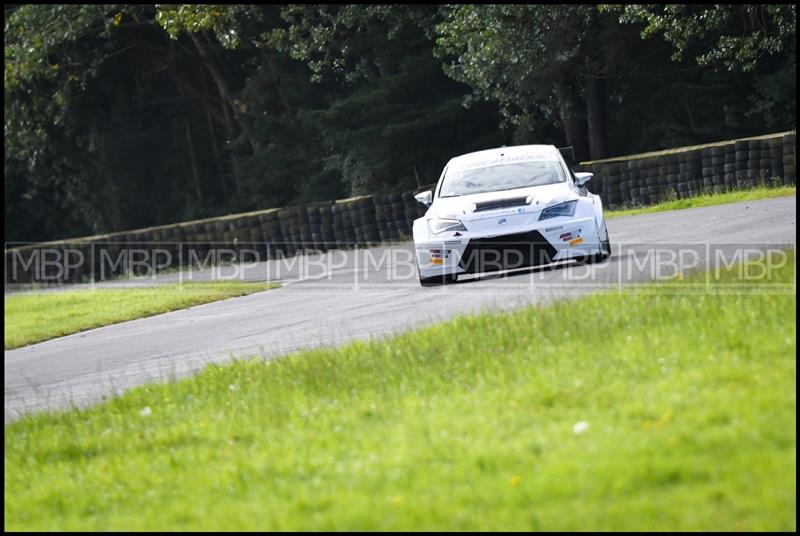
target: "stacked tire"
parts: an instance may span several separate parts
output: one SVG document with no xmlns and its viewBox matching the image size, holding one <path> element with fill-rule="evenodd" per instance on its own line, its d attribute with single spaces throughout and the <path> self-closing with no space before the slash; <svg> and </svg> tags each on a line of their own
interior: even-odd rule
<svg viewBox="0 0 800 536">
<path fill-rule="evenodd" d="M 335 243 L 339 249 L 348 249 L 354 247 L 356 243 L 356 237 L 354 224 L 352 215 L 353 203 L 349 200 L 342 200 L 334 202 L 331 209 L 333 220 L 333 231 Z"/>
<path fill-rule="evenodd" d="M 398 228 L 394 218 L 394 214 L 389 194 L 378 194 L 372 196 L 375 209 L 375 221 L 379 239 L 381 243 L 387 242 L 395 240 L 399 237 Z"/>
<path fill-rule="evenodd" d="M 789 185 L 796 184 L 796 134 L 790 134 L 782 136 L 782 165 L 784 184 Z"/>
<path fill-rule="evenodd" d="M 302 251 L 302 240 L 300 232 L 300 219 L 297 207 L 288 207 L 279 210 L 278 215 L 282 236 L 284 237 L 287 256 L 294 256 L 298 251 Z"/>
</svg>

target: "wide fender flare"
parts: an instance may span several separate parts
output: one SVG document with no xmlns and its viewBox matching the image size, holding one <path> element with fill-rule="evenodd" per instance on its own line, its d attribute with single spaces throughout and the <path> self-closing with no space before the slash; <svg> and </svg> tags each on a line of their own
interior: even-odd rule
<svg viewBox="0 0 800 536">
<path fill-rule="evenodd" d="M 594 217 L 599 233 L 601 241 L 608 239 L 604 216 L 604 209 L 601 197 L 595 194 L 591 194 L 592 196 Z"/>
<path fill-rule="evenodd" d="M 427 224 L 427 216 L 425 216 L 414 220 L 412 226 L 412 233 L 413 239 L 415 243 L 419 243 L 427 241 L 429 237 L 429 230 Z"/>
</svg>

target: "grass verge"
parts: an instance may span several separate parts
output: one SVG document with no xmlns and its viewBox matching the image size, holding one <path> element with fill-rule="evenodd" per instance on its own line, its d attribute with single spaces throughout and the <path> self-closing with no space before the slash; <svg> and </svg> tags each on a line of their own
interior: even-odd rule
<svg viewBox="0 0 800 536">
<path fill-rule="evenodd" d="M 704 207 L 715 205 L 788 196 L 796 196 L 796 186 L 768 187 L 764 186 L 750 189 L 703 195 L 680 199 L 671 200 L 648 206 L 610 210 L 605 213 L 606 217 L 610 218 L 635 215 L 690 208 Z"/>
<path fill-rule="evenodd" d="M 275 284 L 226 281 L 222 282 L 195 282 L 116 289 L 92 289 L 73 291 L 15 293 L 4 296 L 5 349 L 10 349 L 98 327 L 252 293 L 272 288 Z"/>
<path fill-rule="evenodd" d="M 5 530 L 502 530 L 794 530 L 796 526 L 796 294 L 746 291 L 735 266 L 719 276 L 720 288 L 735 282 L 739 291 L 680 292 L 680 285 L 706 281 L 702 275 L 672 282 L 669 291 L 612 292 L 505 314 L 467 316 L 389 339 L 297 353 L 275 361 L 249 360 L 209 368 L 195 376 L 172 384 L 145 386 L 90 409 L 29 416 L 5 426 Z M 771 281 L 796 288 L 794 252 L 786 265 L 771 272 Z"/>
</svg>

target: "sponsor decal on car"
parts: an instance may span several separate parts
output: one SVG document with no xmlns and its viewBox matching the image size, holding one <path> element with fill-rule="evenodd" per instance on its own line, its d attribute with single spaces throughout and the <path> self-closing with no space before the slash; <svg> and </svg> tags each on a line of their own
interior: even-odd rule
<svg viewBox="0 0 800 536">
<path fill-rule="evenodd" d="M 428 250 L 430 258 L 430 264 L 435 265 L 443 265 L 444 259 L 448 258 L 452 250 L 446 249 L 432 248 Z"/>
<path fill-rule="evenodd" d="M 505 156 L 477 161 L 470 162 L 457 168 L 453 168 L 454 173 L 498 165 L 525 162 L 547 160 L 551 160 L 553 156 L 545 154 L 527 154 L 529 155 Z"/>
<path fill-rule="evenodd" d="M 568 242 L 571 246 L 582 242 L 581 233 L 582 229 L 578 228 L 563 233 L 559 235 L 559 239 L 564 242 Z"/>
<path fill-rule="evenodd" d="M 499 216 L 508 215 L 524 214 L 524 206 L 519 208 L 508 208 L 489 211 L 482 212 L 478 213 L 482 216 L 482 219 L 487 219 L 494 218 Z M 474 206 L 472 210 L 474 213 Z"/>
</svg>

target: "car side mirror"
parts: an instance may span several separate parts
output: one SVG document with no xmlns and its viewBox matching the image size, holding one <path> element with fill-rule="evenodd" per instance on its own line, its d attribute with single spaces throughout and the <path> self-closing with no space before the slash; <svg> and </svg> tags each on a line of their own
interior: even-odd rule
<svg viewBox="0 0 800 536">
<path fill-rule="evenodd" d="M 590 181 L 594 174 L 590 172 L 575 172 L 575 184 L 579 187 L 583 187 Z"/>
<path fill-rule="evenodd" d="M 432 203 L 432 191 L 428 190 L 417 194 L 414 196 L 417 201 L 426 206 L 430 206 Z"/>
</svg>

